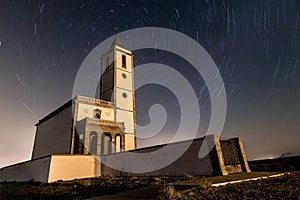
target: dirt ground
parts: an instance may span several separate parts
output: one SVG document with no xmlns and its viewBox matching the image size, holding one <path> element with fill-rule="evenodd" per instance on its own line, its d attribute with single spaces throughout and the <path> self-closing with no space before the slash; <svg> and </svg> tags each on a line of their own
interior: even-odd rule
<svg viewBox="0 0 300 200">
<path fill-rule="evenodd" d="M 264 179 L 234 184 L 229 184 L 224 186 L 214 187 L 205 187 L 201 186 L 201 184 L 197 187 L 180 191 L 181 190 L 176 190 L 176 187 L 166 188 L 162 194 L 160 199 L 224 199 L 300 199 L 300 172 L 295 172 L 290 174 L 275 178 Z"/>
<path fill-rule="evenodd" d="M 237 174 L 221 177 L 196 177 L 188 175 L 184 177 L 168 177 L 164 176 L 160 177 L 104 177 L 52 183 L 48 184 L 31 182 L 23 183 L 0 183 L 0 199 L 90 199 L 96 200 L 107 199 L 198 199 L 300 199 L 300 172 L 291 172 L 291 174 L 279 177 L 246 182 L 216 187 L 211 187 L 212 183 L 256 177 L 275 174 L 274 173 L 260 172 L 261 173 Z"/>
</svg>

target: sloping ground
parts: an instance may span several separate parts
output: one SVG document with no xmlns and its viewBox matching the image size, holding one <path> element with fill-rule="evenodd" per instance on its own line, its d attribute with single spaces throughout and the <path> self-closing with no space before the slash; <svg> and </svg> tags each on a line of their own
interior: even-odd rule
<svg viewBox="0 0 300 200">
<path fill-rule="evenodd" d="M 155 186 L 150 186 L 122 193 L 115 195 L 107 195 L 96 197 L 89 199 L 90 200 L 131 200 L 137 200 L 141 199 L 145 200 L 156 199 L 161 195 L 162 187 L 162 185 L 159 185 Z"/>
<path fill-rule="evenodd" d="M 133 200 L 138 199 L 229 199 L 300 199 L 300 172 L 293 172 L 289 175 L 273 178 L 228 185 L 216 187 L 211 187 L 211 183 L 216 183 L 271 175 L 275 173 L 264 172 L 262 173 L 249 173 L 235 174 L 227 176 L 209 177 L 205 178 L 189 176 L 183 177 L 103 177 L 91 179 L 86 179 L 63 182 L 58 182 L 50 184 L 34 183 L 4 183 L 0 184 L 0 199 L 86 199 L 91 198 L 92 200 L 121 199 Z"/>
<path fill-rule="evenodd" d="M 232 174 L 225 176 L 221 176 L 207 177 L 202 179 L 200 178 L 193 178 L 192 176 L 190 180 L 183 181 L 179 181 L 172 184 L 178 189 L 180 189 L 180 186 L 196 187 L 200 185 L 200 186 L 204 184 L 209 184 L 221 183 L 231 181 L 246 179 L 257 178 L 257 177 L 270 176 L 275 174 L 279 174 L 276 172 L 255 172 L 251 173 L 242 173 Z"/>
<path fill-rule="evenodd" d="M 102 177 L 89 179 L 85 179 L 69 181 L 61 181 L 53 183 L 38 183 L 34 182 L 16 183 L 18 182 L 2 183 L 0 185 L 0 199 L 58 199 L 83 199 L 106 195 L 111 195 L 146 187 L 150 186 L 161 185 L 164 183 L 173 182 L 179 180 L 187 180 L 187 177 L 167 177 L 161 176 L 163 177 Z"/>
<path fill-rule="evenodd" d="M 267 179 L 263 179 L 235 184 L 230 184 L 223 186 L 202 188 L 204 187 L 198 187 L 186 190 L 181 191 L 177 191 L 172 187 L 166 188 L 163 193 L 160 194 L 160 199 L 187 199 L 191 200 L 202 199 L 300 199 L 300 172 L 295 172 L 288 175 Z"/>
</svg>

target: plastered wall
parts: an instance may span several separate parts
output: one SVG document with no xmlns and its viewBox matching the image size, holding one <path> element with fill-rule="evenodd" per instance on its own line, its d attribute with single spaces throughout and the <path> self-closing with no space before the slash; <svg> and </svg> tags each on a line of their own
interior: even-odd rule
<svg viewBox="0 0 300 200">
<path fill-rule="evenodd" d="M 101 167 L 99 157 L 95 157 L 91 155 L 80 155 L 76 156 L 72 155 L 53 155 L 47 157 L 29 161 L 21 163 L 0 169 L 0 182 L 7 181 L 9 182 L 12 181 L 24 182 L 32 180 L 38 182 L 54 182 L 60 180 L 70 180 L 84 178 L 88 178 L 100 176 L 100 171 Z"/>
<path fill-rule="evenodd" d="M 109 120 L 113 121 L 114 119 L 114 113 L 112 108 L 108 108 L 92 105 L 82 103 L 78 103 L 78 108 L 77 121 L 79 121 L 87 117 L 90 118 L 94 118 L 94 111 L 97 109 L 101 111 L 101 119 L 105 120 Z"/>
<path fill-rule="evenodd" d="M 78 179 L 83 178 L 95 177 L 100 176 L 100 164 L 99 157 L 95 157 L 90 155 L 71 155 L 73 156 L 67 155 L 53 155 L 51 159 L 51 163 L 50 165 L 48 182 L 52 182 L 60 180 L 72 180 L 76 178 Z"/>
<path fill-rule="evenodd" d="M 109 166 L 119 166 L 121 169 L 123 165 L 131 166 L 133 170 L 136 166 L 140 166 L 144 165 L 147 160 L 143 162 L 138 162 L 135 156 L 127 152 L 119 153 L 121 154 L 109 155 L 105 156 L 101 159 L 104 159 L 106 163 L 111 163 L 108 165 L 102 165 L 102 169 L 101 171 L 102 175 L 162 175 L 181 176 L 186 174 L 199 175 L 213 175 L 213 170 L 211 161 L 209 155 L 201 159 L 198 156 L 199 150 L 203 140 L 197 140 L 189 147 L 187 151 L 174 162 L 164 168 L 146 173 L 137 173 L 139 174 L 126 173 L 113 169 Z M 148 161 L 150 160 L 149 167 L 153 166 L 157 163 L 162 163 L 167 158 L 178 154 L 182 151 L 185 146 L 184 142 L 169 145 L 169 148 L 165 151 L 156 154 L 151 157 Z M 131 153 L 147 153 L 159 150 L 161 146 L 152 147 L 131 151 Z"/>
</svg>

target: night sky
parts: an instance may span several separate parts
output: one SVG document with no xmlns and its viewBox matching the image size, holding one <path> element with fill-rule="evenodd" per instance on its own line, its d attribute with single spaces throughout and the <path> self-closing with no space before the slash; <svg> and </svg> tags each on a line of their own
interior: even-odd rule
<svg viewBox="0 0 300 200">
<path fill-rule="evenodd" d="M 88 53 L 104 40 L 120 32 L 139 27 L 162 27 L 182 32 L 200 43 L 211 56 L 219 69 L 224 82 L 227 95 L 227 117 L 221 137 L 242 136 L 249 160 L 270 157 L 276 157 L 286 152 L 300 152 L 300 88 L 300 76 L 299 72 L 300 58 L 300 0 L 254 0 L 234 1 L 218 0 L 172 1 L 104 1 L 94 0 L 90 1 L 56 0 L 47 1 L 21 0 L 0 0 L 0 95 L 0 167 L 10 164 L 30 159 L 33 145 L 35 130 L 34 124 L 41 118 L 72 98 L 72 91 L 76 73 Z M 179 115 L 178 102 L 166 88 L 150 85 L 136 90 L 137 112 L 137 123 L 144 126 L 149 122 L 148 109 L 153 104 L 158 103 L 166 107 L 169 117 L 165 126 L 157 136 L 147 139 L 138 140 L 138 147 L 169 141 L 178 126 Z M 198 137 L 203 136 L 207 128 L 210 111 L 210 101 L 208 91 L 202 78 L 197 77 L 189 63 L 175 55 L 159 50 L 139 50 L 134 52 L 136 65 L 152 62 L 169 65 L 184 75 L 191 84 L 198 96 L 201 113 L 201 119 Z"/>
</svg>

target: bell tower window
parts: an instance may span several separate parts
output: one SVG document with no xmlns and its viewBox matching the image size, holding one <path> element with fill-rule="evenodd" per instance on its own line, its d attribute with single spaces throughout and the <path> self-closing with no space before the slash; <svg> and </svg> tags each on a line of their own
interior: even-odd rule
<svg viewBox="0 0 300 200">
<path fill-rule="evenodd" d="M 126 69 L 126 56 L 124 55 L 122 55 L 122 68 Z"/>
</svg>

